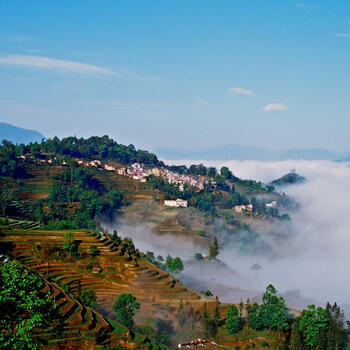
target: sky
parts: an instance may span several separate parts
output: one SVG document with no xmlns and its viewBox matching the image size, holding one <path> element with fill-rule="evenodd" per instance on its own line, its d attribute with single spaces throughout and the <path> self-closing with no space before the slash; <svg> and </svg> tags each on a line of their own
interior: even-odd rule
<svg viewBox="0 0 350 350">
<path fill-rule="evenodd" d="M 164 147 L 187 149 L 200 149 L 232 144 L 278 149 L 285 148 L 323 148 L 335 150 L 349 150 L 348 133 L 350 126 L 350 2 L 325 0 L 303 2 L 286 0 L 246 1 L 189 1 L 147 0 L 25 1 L 0 1 L 0 121 L 36 130 L 48 137 L 107 135 L 122 143 L 148 149 Z"/>
</svg>

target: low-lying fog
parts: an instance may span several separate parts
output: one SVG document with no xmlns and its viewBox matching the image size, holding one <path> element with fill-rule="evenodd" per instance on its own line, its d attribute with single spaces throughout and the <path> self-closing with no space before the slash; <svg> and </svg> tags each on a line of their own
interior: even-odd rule
<svg viewBox="0 0 350 350">
<path fill-rule="evenodd" d="M 202 280 L 201 287 L 206 285 L 203 281 L 207 280 L 214 294 L 221 295 L 221 300 L 237 302 L 242 297 L 253 297 L 260 293 L 271 282 L 286 298 L 291 307 L 303 307 L 312 301 L 323 304 L 327 301 L 340 303 L 346 311 L 350 310 L 348 293 L 350 289 L 350 280 L 347 275 L 349 266 L 350 236 L 350 168 L 348 163 L 338 163 L 326 161 L 282 161 L 278 162 L 238 161 L 234 160 L 222 162 L 207 161 L 203 162 L 206 166 L 214 166 L 219 169 L 225 165 L 238 177 L 259 180 L 266 183 L 281 176 L 294 169 L 308 180 L 304 183 L 285 187 L 281 190 L 295 199 L 300 205 L 299 210 L 291 214 L 293 228 L 288 239 L 280 242 L 282 257 L 273 259 L 257 256 L 241 256 L 232 245 L 226 244 L 220 252 L 218 259 L 227 264 L 230 269 L 217 266 L 207 266 L 200 264 L 185 266 L 184 279 L 199 276 L 198 280 Z M 190 247 L 183 241 L 174 239 L 170 236 L 154 236 L 150 230 L 144 231 L 138 227 L 133 234 L 132 229 L 125 226 L 128 235 L 134 239 L 136 246 L 143 250 L 151 250 L 164 256 L 167 252 L 187 259 L 190 251 L 194 252 L 202 250 Z M 166 161 L 167 164 L 197 164 L 201 161 L 190 161 Z M 262 268 L 253 272 L 251 266 L 256 263 Z M 239 292 L 236 287 L 244 291 Z"/>
</svg>

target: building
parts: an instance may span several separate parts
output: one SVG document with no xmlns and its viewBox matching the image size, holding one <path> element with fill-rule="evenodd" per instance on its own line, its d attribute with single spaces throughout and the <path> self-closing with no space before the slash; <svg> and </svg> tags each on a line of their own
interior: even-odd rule
<svg viewBox="0 0 350 350">
<path fill-rule="evenodd" d="M 105 170 L 112 171 L 116 171 L 115 167 L 111 166 L 112 165 L 105 164 L 104 167 Z"/>
<path fill-rule="evenodd" d="M 157 168 L 153 168 L 152 170 L 152 174 L 155 176 L 160 176 L 160 170 Z"/>
<path fill-rule="evenodd" d="M 239 213 L 246 212 L 252 212 L 253 210 L 253 205 L 251 204 L 247 204 L 249 205 L 238 205 L 234 206 L 234 208 L 235 212 Z"/>
<path fill-rule="evenodd" d="M 187 207 L 188 205 L 188 201 L 186 200 L 179 199 L 175 200 L 165 200 L 164 202 L 164 206 L 169 207 L 178 207 L 176 208 L 183 207 Z"/>
<path fill-rule="evenodd" d="M 275 201 L 271 201 L 273 202 L 267 203 L 265 204 L 266 208 L 276 208 L 277 206 L 277 202 Z"/>
<path fill-rule="evenodd" d="M 89 166 L 99 167 L 101 164 L 102 163 L 98 160 L 94 160 L 89 162 Z"/>
</svg>

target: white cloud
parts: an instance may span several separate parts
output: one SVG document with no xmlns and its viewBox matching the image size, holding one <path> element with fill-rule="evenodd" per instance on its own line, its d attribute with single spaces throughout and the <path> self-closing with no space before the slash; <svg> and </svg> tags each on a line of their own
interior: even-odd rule
<svg viewBox="0 0 350 350">
<path fill-rule="evenodd" d="M 68 71 L 78 73 L 89 74 L 93 73 L 98 74 L 113 75 L 117 75 L 119 74 L 108 69 L 98 66 L 77 62 L 69 61 L 46 57 L 38 56 L 10 55 L 12 56 L 4 56 L 0 57 L 0 64 L 8 64 L 26 66 L 38 68 L 57 70 Z"/>
<path fill-rule="evenodd" d="M 350 33 L 338 33 L 334 35 L 337 37 L 341 37 L 350 38 Z"/>
<path fill-rule="evenodd" d="M 195 99 L 195 103 L 201 105 L 207 104 L 206 103 L 206 101 L 205 101 L 199 97 L 196 97 Z"/>
<path fill-rule="evenodd" d="M 228 91 L 228 93 L 238 95 L 255 96 L 255 93 L 252 91 L 247 89 L 236 87 L 234 88 L 230 88 Z"/>
<path fill-rule="evenodd" d="M 277 112 L 288 111 L 288 106 L 283 103 L 270 103 L 272 104 L 268 104 L 262 108 L 262 111 L 265 112 Z"/>
</svg>

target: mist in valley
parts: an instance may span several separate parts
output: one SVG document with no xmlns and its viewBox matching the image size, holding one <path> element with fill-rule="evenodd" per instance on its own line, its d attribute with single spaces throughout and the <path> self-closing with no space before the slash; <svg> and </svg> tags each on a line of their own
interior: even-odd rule
<svg viewBox="0 0 350 350">
<path fill-rule="evenodd" d="M 221 247 L 217 262 L 196 262 L 192 259 L 195 252 L 207 254 L 205 247 L 198 247 L 192 240 L 170 234 L 157 234 L 141 225 L 131 225 L 120 217 L 114 222 L 103 225 L 110 231 L 117 229 L 121 236 L 128 236 L 133 238 L 136 247 L 145 252 L 149 250 L 161 255 L 179 256 L 185 260 L 185 270 L 180 277 L 188 285 L 197 290 L 209 289 L 223 301 L 234 302 L 248 298 L 258 300 L 265 287 L 271 282 L 285 298 L 289 307 L 302 308 L 311 302 L 323 305 L 328 301 L 340 303 L 349 316 L 348 293 L 350 282 L 347 278 L 348 264 L 348 253 L 350 249 L 350 236 L 348 219 L 349 213 L 348 203 L 350 196 L 350 168 L 347 163 L 338 163 L 327 161 L 283 161 L 277 162 L 243 161 L 232 160 L 223 162 L 208 161 L 202 162 L 207 166 L 214 166 L 219 169 L 224 165 L 229 167 L 233 174 L 241 178 L 258 180 L 267 183 L 287 173 L 292 169 L 308 179 L 304 183 L 277 188 L 278 191 L 294 198 L 299 204 L 298 210 L 290 212 L 292 222 L 283 224 L 279 228 L 283 234 L 281 238 L 274 242 L 278 254 L 274 256 L 260 254 L 248 255 L 241 254 L 233 241 L 232 245 L 223 232 L 218 232 L 218 240 L 226 242 Z M 197 164 L 201 161 L 166 161 L 167 164 Z M 271 232 L 277 228 L 271 224 Z M 267 237 L 269 228 L 265 229 Z"/>
</svg>

